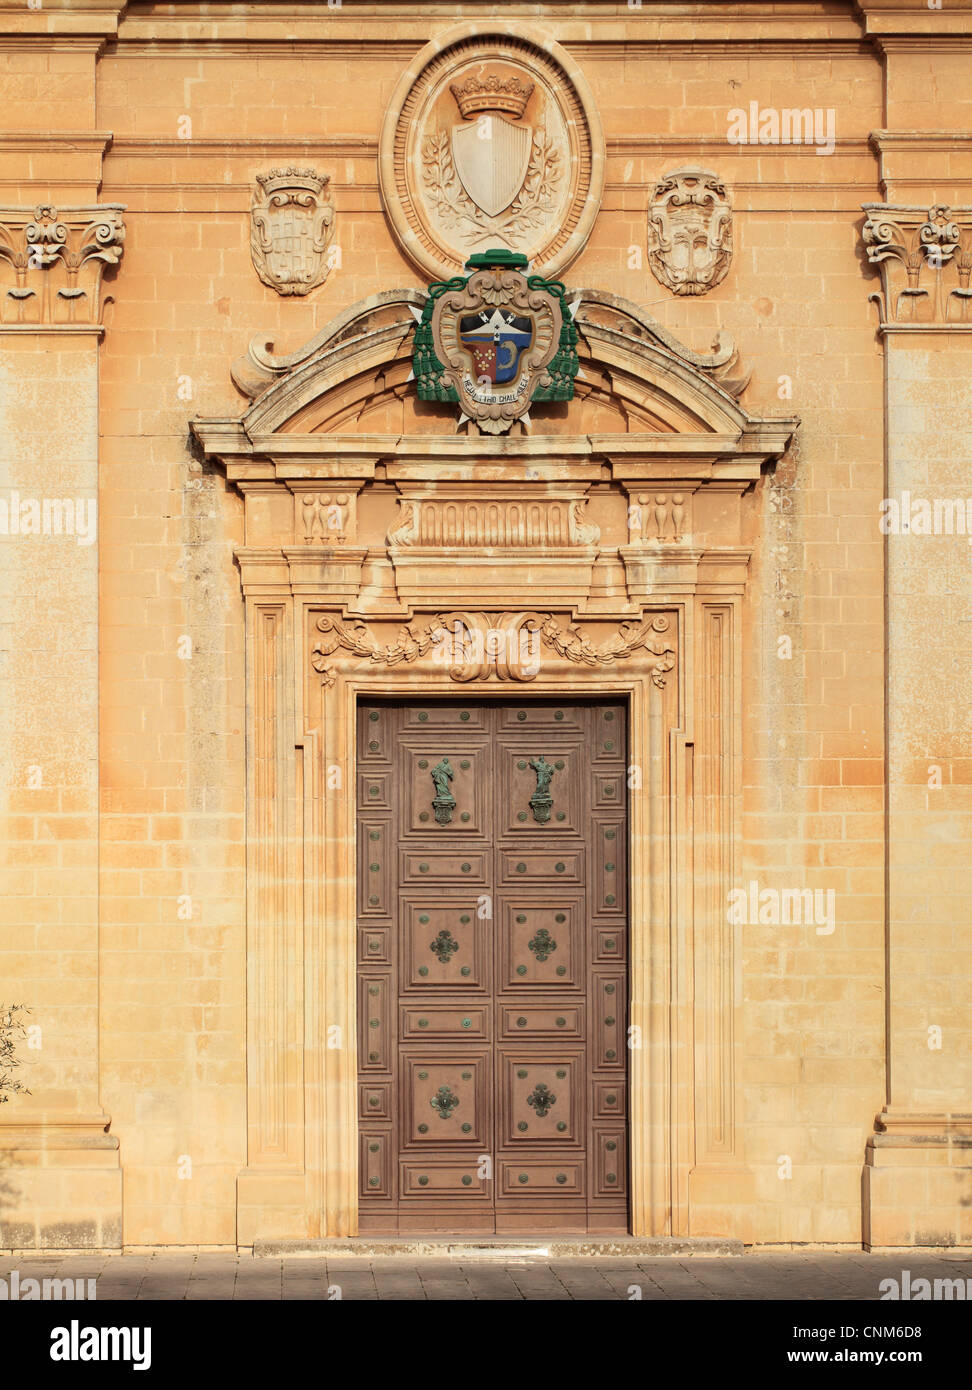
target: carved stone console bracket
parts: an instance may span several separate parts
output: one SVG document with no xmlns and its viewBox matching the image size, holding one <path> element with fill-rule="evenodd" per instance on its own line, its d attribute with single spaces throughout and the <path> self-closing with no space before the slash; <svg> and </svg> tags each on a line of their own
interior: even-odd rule
<svg viewBox="0 0 972 1390">
<path fill-rule="evenodd" d="M 880 307 L 880 331 L 972 331 L 969 307 L 972 296 L 972 206 L 950 207 L 941 203 L 928 207 L 887 204 L 865 204 L 866 221 L 861 233 L 869 264 L 878 267 L 883 287 L 868 297 Z"/>
<path fill-rule="evenodd" d="M 100 325 L 102 276 L 106 267 L 117 265 L 122 256 L 125 231 L 122 215 L 124 204 L 56 208 L 47 204 L 30 208 L 0 205 L 0 330 L 35 330 L 39 327 L 90 327 Z"/>
</svg>

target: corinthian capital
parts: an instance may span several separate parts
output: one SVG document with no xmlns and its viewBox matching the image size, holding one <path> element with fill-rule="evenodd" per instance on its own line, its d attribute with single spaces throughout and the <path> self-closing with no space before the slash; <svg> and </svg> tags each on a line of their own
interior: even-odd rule
<svg viewBox="0 0 972 1390">
<path fill-rule="evenodd" d="M 54 208 L 43 204 L 33 208 L 0 206 L 0 328 L 58 325 L 92 325 L 100 322 L 102 277 L 105 267 L 116 265 L 121 259 L 125 234 L 121 205 Z"/>
<path fill-rule="evenodd" d="M 861 234 L 869 263 L 879 268 L 883 287 L 869 297 L 879 305 L 882 329 L 927 329 L 972 330 L 969 308 L 972 267 L 972 207 L 950 207 L 941 203 L 928 207 L 896 205 L 863 204 L 867 217 Z"/>
</svg>

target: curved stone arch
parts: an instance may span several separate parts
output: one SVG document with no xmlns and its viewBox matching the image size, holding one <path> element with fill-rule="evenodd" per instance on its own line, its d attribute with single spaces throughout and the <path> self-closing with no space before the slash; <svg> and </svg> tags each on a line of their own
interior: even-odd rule
<svg viewBox="0 0 972 1390">
<path fill-rule="evenodd" d="M 258 337 L 231 370 L 235 383 L 254 402 L 238 421 L 242 432 L 249 439 L 277 434 L 339 432 L 383 400 L 411 398 L 422 428 L 434 433 L 452 433 L 457 413 L 452 405 L 429 406 L 416 400 L 411 382 L 412 329 L 426 297 L 421 291 L 408 288 L 378 294 L 351 307 L 302 348 L 288 355 L 272 355 L 271 344 Z M 627 423 L 626 432 L 696 433 L 739 438 L 755 423 L 736 399 L 749 377 L 739 373 L 738 356 L 731 342 L 720 338 L 713 354 L 697 354 L 678 342 L 637 305 L 601 290 L 582 289 L 572 296 L 582 371 L 576 389 L 577 401 L 595 398 L 614 407 Z M 532 434 L 560 433 L 550 425 L 570 412 L 570 403 L 557 408 L 540 407 L 532 423 Z"/>
</svg>

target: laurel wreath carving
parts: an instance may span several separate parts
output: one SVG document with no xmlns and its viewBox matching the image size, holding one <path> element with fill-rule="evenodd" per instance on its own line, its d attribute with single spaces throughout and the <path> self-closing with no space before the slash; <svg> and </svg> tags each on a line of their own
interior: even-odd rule
<svg viewBox="0 0 972 1390">
<path fill-rule="evenodd" d="M 471 244 L 488 235 L 509 241 L 515 234 L 533 230 L 543 225 L 557 205 L 563 174 L 562 156 L 553 139 L 544 131 L 534 132 L 530 159 L 522 187 L 509 209 L 492 219 L 478 207 L 465 191 L 455 169 L 449 132 L 440 131 L 426 139 L 422 154 L 423 174 L 431 204 L 444 228 L 456 232 L 461 240 Z"/>
</svg>

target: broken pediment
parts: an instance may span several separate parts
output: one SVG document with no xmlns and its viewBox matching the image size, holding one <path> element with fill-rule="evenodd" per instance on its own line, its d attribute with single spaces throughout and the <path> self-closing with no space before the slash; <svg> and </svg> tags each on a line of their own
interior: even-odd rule
<svg viewBox="0 0 972 1390">
<path fill-rule="evenodd" d="M 419 401 L 412 373 L 414 326 L 427 297 L 420 290 L 406 289 L 379 294 L 352 307 L 299 350 L 279 357 L 271 352 L 272 344 L 258 337 L 231 369 L 234 382 L 254 403 L 241 420 L 247 434 L 414 432 L 455 434 L 457 412 L 449 405 Z M 575 400 L 539 409 L 529 423 L 530 434 L 677 432 L 730 432 L 744 415 L 735 402 L 749 380 L 731 340 L 720 336 L 711 355 L 696 354 L 684 346 L 638 306 L 603 291 L 580 289 L 569 294 L 578 333 L 579 375 L 574 388 Z"/>
<path fill-rule="evenodd" d="M 375 296 L 349 309 L 300 350 L 281 356 L 259 339 L 233 368 L 233 379 L 251 402 L 239 417 L 196 419 L 191 425 L 207 456 L 219 462 L 245 499 L 247 548 L 239 554 L 245 582 L 280 584 L 360 613 L 410 613 L 431 605 L 513 603 L 531 591 L 539 601 L 628 617 L 650 594 L 691 585 L 700 565 L 719 554 L 737 578 L 746 571 L 740 498 L 788 445 L 796 420 L 752 418 L 736 399 L 746 382 L 732 344 L 722 339 L 708 356 L 686 349 L 639 307 L 603 291 L 582 289 L 571 296 L 580 365 L 574 399 L 538 406 L 527 431 L 520 420 L 505 434 L 480 434 L 471 421 L 457 430 L 455 402 L 420 402 L 412 375 L 414 333 L 426 296 L 406 288 Z"/>
</svg>

